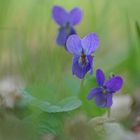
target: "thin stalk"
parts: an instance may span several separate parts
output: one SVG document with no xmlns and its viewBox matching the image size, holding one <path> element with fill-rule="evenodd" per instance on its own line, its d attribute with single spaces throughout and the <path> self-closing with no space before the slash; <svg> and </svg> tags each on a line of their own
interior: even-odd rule
<svg viewBox="0 0 140 140">
<path fill-rule="evenodd" d="M 84 83 L 84 79 L 82 79 L 81 82 L 80 86 L 79 95 L 80 99 L 83 100 L 83 97 L 82 92 Z"/>
<path fill-rule="evenodd" d="M 111 108 L 108 108 L 107 117 L 110 118 L 111 114 Z"/>
</svg>

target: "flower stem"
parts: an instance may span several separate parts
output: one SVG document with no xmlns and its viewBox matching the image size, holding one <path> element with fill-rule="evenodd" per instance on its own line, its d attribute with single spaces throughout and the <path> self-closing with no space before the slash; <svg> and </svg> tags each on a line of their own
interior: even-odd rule
<svg viewBox="0 0 140 140">
<path fill-rule="evenodd" d="M 80 89 L 80 94 L 82 91 L 84 81 L 84 79 L 81 80 Z"/>
<path fill-rule="evenodd" d="M 107 117 L 110 118 L 111 112 L 111 108 L 108 108 Z"/>
<path fill-rule="evenodd" d="M 80 85 L 80 86 L 79 96 L 82 100 L 83 98 L 82 92 L 84 83 L 84 79 L 82 79 Z"/>
</svg>

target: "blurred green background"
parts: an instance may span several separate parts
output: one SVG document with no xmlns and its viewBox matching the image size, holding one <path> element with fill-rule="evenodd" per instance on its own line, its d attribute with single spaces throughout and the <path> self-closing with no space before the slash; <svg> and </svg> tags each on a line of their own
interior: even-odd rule
<svg viewBox="0 0 140 140">
<path fill-rule="evenodd" d="M 58 27 L 51 17 L 51 12 L 53 5 L 58 5 L 62 6 L 66 9 L 69 10 L 76 6 L 83 8 L 84 16 L 80 24 L 75 27 L 79 36 L 82 37 L 91 32 L 97 32 L 98 35 L 101 41 L 101 45 L 94 55 L 95 55 L 94 64 L 94 69 L 101 68 L 109 75 L 111 73 L 122 75 L 125 81 L 122 92 L 133 95 L 134 91 L 139 91 L 140 79 L 140 18 L 139 16 L 140 10 L 139 6 L 140 2 L 139 0 L 116 0 L 66 0 L 68 1 L 60 0 L 0 0 L 0 77 L 3 78 L 10 75 L 15 76 L 19 76 L 25 82 L 26 90 L 30 96 L 34 97 L 40 101 L 39 103 L 34 102 L 32 107 L 28 106 L 17 111 L 10 111 L 10 113 L 20 119 L 20 121 L 24 121 L 28 124 L 25 129 L 33 127 L 33 135 L 38 136 L 34 131 L 38 130 L 39 125 L 43 125 L 41 129 L 39 129 L 39 136 L 49 132 L 55 135 L 60 135 L 61 139 L 62 131 L 64 131 L 64 127 L 63 123 L 66 118 L 74 116 L 80 112 L 87 115 L 89 118 L 100 115 L 100 113 L 106 110 L 98 108 L 91 102 L 88 102 L 84 99 L 89 91 L 95 84 L 95 77 L 87 74 L 82 92 L 83 105 L 78 109 L 71 112 L 59 111 L 55 114 L 48 113 L 44 113 L 48 108 L 41 111 L 36 106 L 42 101 L 46 101 L 54 105 L 62 104 L 58 101 L 67 102 L 72 100 L 67 97 L 73 98 L 71 99 L 78 103 L 74 107 L 69 106 L 69 110 L 73 110 L 73 108 L 77 108 L 81 103 L 78 96 L 80 85 L 80 80 L 73 76 L 71 70 L 71 60 L 72 56 L 65 51 L 62 47 L 57 46 L 55 40 L 58 29 Z M 6 129 L 1 135 L 3 136 L 8 130 Z M 27 123 L 31 119 L 34 124 Z M 3 126 L 10 128 L 5 122 Z M 56 111 L 58 106 L 53 106 Z M 61 129 L 57 126 L 61 126 Z M 16 133 L 12 134 L 16 136 Z M 70 140 L 74 140 L 71 137 Z M 18 124 L 22 125 L 21 122 Z M 63 138 L 68 140 L 68 138 Z M 13 123 L 12 118 L 11 121 Z"/>
</svg>

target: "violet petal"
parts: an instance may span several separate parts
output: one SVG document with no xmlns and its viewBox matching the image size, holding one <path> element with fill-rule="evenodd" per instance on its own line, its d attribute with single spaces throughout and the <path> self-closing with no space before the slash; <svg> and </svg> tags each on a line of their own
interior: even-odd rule
<svg viewBox="0 0 140 140">
<path fill-rule="evenodd" d="M 75 55 L 76 55 L 80 56 L 82 52 L 81 39 L 77 36 L 79 35 L 72 35 L 68 37 L 66 44 L 67 50 L 71 53 Z"/>
<path fill-rule="evenodd" d="M 93 53 L 98 47 L 100 43 L 100 41 L 98 37 L 94 31 L 93 33 L 91 33 L 87 35 L 81 40 L 82 48 L 84 49 L 84 53 L 87 55 L 89 55 Z"/>
<path fill-rule="evenodd" d="M 97 94 L 101 92 L 101 89 L 99 88 L 93 88 L 89 93 L 87 97 L 88 101 L 89 100 L 95 97 L 96 95 Z"/>
<path fill-rule="evenodd" d="M 120 90 L 121 89 L 123 84 L 123 80 L 122 77 L 118 76 L 116 76 L 111 78 L 105 82 L 105 87 L 106 85 L 107 89 L 113 92 L 114 90 L 114 92 Z"/>
<path fill-rule="evenodd" d="M 65 45 L 67 38 L 68 35 L 65 29 L 66 28 L 60 28 L 57 36 L 56 41 L 58 45 L 65 46 Z"/>
<path fill-rule="evenodd" d="M 74 25 L 79 24 L 82 18 L 83 14 L 81 9 L 77 7 L 73 8 L 70 12 L 70 21 L 71 25 Z"/>
<path fill-rule="evenodd" d="M 101 69 L 97 69 L 96 72 L 96 81 L 99 86 L 103 86 L 105 80 L 105 76 L 102 70 Z"/>
<path fill-rule="evenodd" d="M 74 28 L 70 27 L 70 29 L 68 33 L 65 27 L 60 27 L 59 30 L 56 41 L 58 45 L 59 45 L 63 46 L 66 46 L 66 42 L 68 37 L 73 34 L 76 34 L 76 32 Z M 65 47 L 66 49 L 67 51 L 67 48 Z"/>
<path fill-rule="evenodd" d="M 108 93 L 107 96 L 107 102 L 106 107 L 111 107 L 113 102 L 112 99 L 112 94 Z"/>
<path fill-rule="evenodd" d="M 92 61 L 93 61 L 92 57 L 89 57 L 88 55 L 87 59 L 87 63 L 85 64 L 83 64 L 79 62 L 80 58 L 80 56 L 75 56 L 74 55 L 73 60 L 72 71 L 74 76 L 75 74 L 78 78 L 83 79 L 87 72 L 91 70 L 92 66 Z"/>
<path fill-rule="evenodd" d="M 102 107 L 106 107 L 107 101 L 107 95 L 100 92 L 101 93 L 96 94 L 95 99 L 96 105 Z"/>
<path fill-rule="evenodd" d="M 65 9 L 59 6 L 54 6 L 52 10 L 52 16 L 56 23 L 60 25 L 65 25 L 68 21 L 68 14 L 66 10 L 65 12 Z"/>
</svg>

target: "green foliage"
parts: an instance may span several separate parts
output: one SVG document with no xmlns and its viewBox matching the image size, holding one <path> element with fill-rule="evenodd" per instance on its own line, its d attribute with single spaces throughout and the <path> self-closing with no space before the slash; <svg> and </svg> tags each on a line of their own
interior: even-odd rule
<svg viewBox="0 0 140 140">
<path fill-rule="evenodd" d="M 21 102 L 19 102 L 20 107 L 21 106 L 25 105 L 24 106 L 28 104 L 32 106 L 40 109 L 41 111 L 51 113 L 62 112 L 66 112 L 71 111 L 75 109 L 76 109 L 81 106 L 82 103 L 81 100 L 79 100 L 76 96 L 72 96 L 64 99 L 54 104 L 51 103 L 47 101 L 42 101 L 30 95 L 28 92 L 24 91 L 23 92 L 23 98 Z"/>
<path fill-rule="evenodd" d="M 40 117 L 38 124 L 38 130 L 40 134 L 41 135 L 49 133 L 59 136 L 63 133 L 64 122 L 64 118 L 66 115 L 67 114 L 59 113 L 43 113 L 39 115 L 39 119 Z"/>
<path fill-rule="evenodd" d="M 94 63 L 94 75 L 96 68 L 102 68 L 107 73 L 114 72 L 123 76 L 125 80 L 124 90 L 121 92 L 125 92 L 133 94 L 139 86 L 140 80 L 140 62 L 139 64 L 140 56 L 140 27 L 139 14 L 140 10 L 139 5 L 139 0 L 129 1 L 115 1 L 111 0 L 105 1 L 83 0 L 82 2 L 79 0 L 64 1 L 60 0 L 19 0 L 21 1 L 13 0 L 0 0 L 0 62 L 1 68 L 0 74 L 2 78 L 6 75 L 18 75 L 24 80 L 27 87 L 26 89 L 22 91 L 23 99 L 17 103 L 17 106 L 20 111 L 17 110 L 17 116 L 21 119 L 32 121 L 32 124 L 41 135 L 48 133 L 60 136 L 62 140 L 64 133 L 64 122 L 70 112 L 71 116 L 82 112 L 90 118 L 103 115 L 107 111 L 106 108 L 100 108 L 96 106 L 93 100 L 89 101 L 86 98 L 89 91 L 96 85 L 94 76 L 93 76 L 87 75 L 80 89 L 80 81 L 71 74 L 71 56 L 63 48 L 56 45 L 55 40 L 58 26 L 54 22 L 51 17 L 51 9 L 53 5 L 61 5 L 68 9 L 70 9 L 75 6 L 81 7 L 84 11 L 84 17 L 82 23 L 76 27 L 78 35 L 82 37 L 86 34 L 93 31 L 97 32 L 101 41 L 101 44 L 98 50 L 95 54 Z M 9 126 L 6 124 L 2 124 L 2 126 Z M 8 128 L 12 129 L 13 124 Z M 28 110 L 26 115 L 22 115 Z"/>
</svg>

